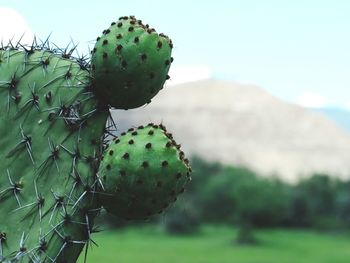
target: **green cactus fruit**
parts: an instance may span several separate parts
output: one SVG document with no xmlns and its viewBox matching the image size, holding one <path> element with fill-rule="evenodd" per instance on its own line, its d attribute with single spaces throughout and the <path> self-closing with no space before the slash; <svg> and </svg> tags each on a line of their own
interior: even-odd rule
<svg viewBox="0 0 350 263">
<path fill-rule="evenodd" d="M 173 45 L 171 40 L 165 34 L 157 34 L 155 30 L 134 17 L 121 17 L 116 23 L 112 23 L 108 29 L 103 31 L 103 35 L 97 39 L 96 45 L 92 52 L 92 68 L 93 90 L 98 98 L 113 107 L 121 109 L 129 109 L 138 107 L 150 102 L 153 97 L 162 89 L 165 82 L 169 77 L 168 73 L 172 60 L 171 53 Z"/>
<path fill-rule="evenodd" d="M 102 150 L 102 143 L 106 120 L 108 116 L 108 109 L 100 108 L 92 93 L 88 91 L 90 74 L 83 61 L 68 59 L 69 55 L 64 53 L 59 54 L 44 47 L 36 46 L 29 48 L 21 48 L 10 46 L 0 49 L 0 182 L 0 262 L 75 262 L 84 246 L 90 241 L 90 235 L 93 231 L 93 219 L 98 211 L 99 207 L 95 200 L 94 195 L 98 180 L 96 174 Z"/>
<path fill-rule="evenodd" d="M 178 144 L 173 140 L 172 135 L 168 133 L 163 125 L 158 125 L 150 124 L 145 127 L 141 126 L 136 129 L 131 129 L 112 142 L 105 152 L 99 171 L 99 176 L 104 184 L 104 190 L 99 196 L 100 202 L 108 212 L 125 219 L 144 219 L 149 217 L 154 214 L 162 212 L 170 203 L 174 202 L 179 194 L 183 192 L 186 184 L 190 179 L 190 173 L 191 169 L 188 162 Z"/>
</svg>

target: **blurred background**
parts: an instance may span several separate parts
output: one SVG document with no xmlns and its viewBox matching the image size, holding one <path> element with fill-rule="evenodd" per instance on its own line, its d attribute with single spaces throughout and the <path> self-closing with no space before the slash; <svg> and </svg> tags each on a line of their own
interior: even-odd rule
<svg viewBox="0 0 350 263">
<path fill-rule="evenodd" d="M 97 221 L 100 231 L 94 236 L 99 247 L 93 246 L 89 252 L 88 262 L 155 263 L 161 262 L 176 263 L 315 263 L 344 263 L 350 261 L 350 33 L 350 1 L 334 0 L 276 1 L 272 0 L 160 1 L 57 1 L 50 3 L 42 0 L 20 1 L 0 1 L 0 37 L 6 44 L 10 38 L 14 42 L 21 38 L 22 43 L 32 43 L 34 35 L 44 42 L 50 35 L 50 41 L 60 47 L 78 44 L 78 55 L 88 55 L 96 39 L 109 24 L 124 15 L 134 15 L 172 38 L 174 45 L 173 53 L 174 61 L 166 87 L 153 100 L 151 104 L 134 110 L 112 112 L 119 131 L 150 122 L 161 122 L 166 125 L 191 159 L 193 170 L 193 179 L 187 190 L 165 214 L 144 222 L 125 222 L 106 214 Z"/>
</svg>

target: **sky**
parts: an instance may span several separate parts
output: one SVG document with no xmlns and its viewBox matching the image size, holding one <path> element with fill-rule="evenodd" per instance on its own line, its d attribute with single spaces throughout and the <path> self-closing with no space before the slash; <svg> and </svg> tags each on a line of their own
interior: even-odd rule
<svg viewBox="0 0 350 263">
<path fill-rule="evenodd" d="M 165 0 L 132 1 L 104 0 L 97 1 L 62 0 L 52 5 L 46 0 L 0 0 L 0 38 L 6 39 L 25 33 L 24 41 L 29 41 L 33 33 L 42 40 L 51 34 L 51 39 L 56 45 L 65 46 L 72 40 L 79 45 L 78 49 L 80 53 L 88 53 L 88 48 L 92 49 L 97 36 L 120 16 L 133 15 L 171 37 L 174 43 L 173 56 L 175 60 L 172 67 L 170 84 L 209 78 L 221 79 L 257 85 L 283 100 L 309 107 L 322 107 L 329 106 L 350 109 L 350 1 L 346 0 L 220 0 L 213 1 Z"/>
</svg>

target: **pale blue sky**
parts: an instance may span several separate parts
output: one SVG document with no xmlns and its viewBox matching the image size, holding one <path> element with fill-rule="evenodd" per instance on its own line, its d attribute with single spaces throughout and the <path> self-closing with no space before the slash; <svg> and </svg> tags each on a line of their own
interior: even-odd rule
<svg viewBox="0 0 350 263">
<path fill-rule="evenodd" d="M 325 103 L 350 107 L 350 1 L 344 0 L 288 0 L 240 0 L 192 1 L 188 0 L 158 1 L 113 1 L 109 0 L 91 1 L 72 0 L 68 1 L 19 0 L 7 1 L 0 0 L 0 6 L 13 8 L 24 17 L 34 33 L 43 39 L 52 32 L 52 40 L 61 45 L 66 44 L 71 38 L 80 43 L 80 50 L 85 51 L 89 40 L 93 40 L 114 20 L 123 15 L 134 15 L 155 27 L 158 31 L 166 33 L 173 39 L 175 46 L 174 53 L 175 61 L 174 66 L 193 65 L 207 65 L 213 71 L 213 77 L 256 84 L 263 87 L 273 94 L 288 101 L 295 101 L 305 93 L 315 93 L 324 98 Z"/>
</svg>

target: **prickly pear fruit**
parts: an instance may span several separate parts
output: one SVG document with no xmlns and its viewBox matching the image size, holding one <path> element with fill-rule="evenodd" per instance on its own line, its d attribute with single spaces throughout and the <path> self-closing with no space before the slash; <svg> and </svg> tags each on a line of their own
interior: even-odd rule
<svg viewBox="0 0 350 263">
<path fill-rule="evenodd" d="M 165 82 L 168 77 L 168 72 L 172 61 L 171 52 L 173 45 L 171 40 L 165 34 L 157 34 L 155 30 L 134 17 L 122 17 L 116 22 L 111 24 L 108 29 L 103 31 L 103 35 L 97 39 L 96 45 L 92 52 L 92 68 L 93 90 L 98 98 L 108 104 L 116 108 L 123 109 L 129 109 L 138 107 L 150 102 L 151 99 L 162 89 Z"/>
<path fill-rule="evenodd" d="M 99 195 L 100 201 L 107 211 L 113 214 L 126 219 L 144 219 L 156 213 L 162 212 L 170 203 L 175 201 L 178 195 L 184 191 L 184 187 L 190 179 L 190 168 L 188 162 L 178 144 L 173 140 L 172 135 L 168 133 L 163 125 L 158 125 L 150 124 L 145 127 L 141 126 L 136 129 L 131 129 L 112 142 L 107 149 L 100 166 L 99 175 L 105 187 L 104 191 Z"/>
</svg>

